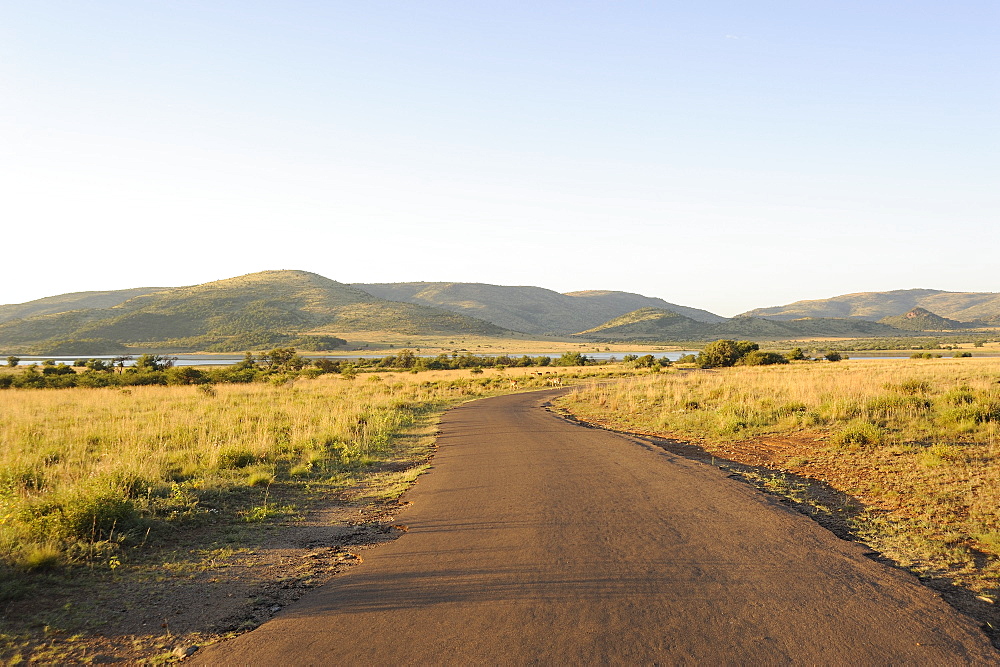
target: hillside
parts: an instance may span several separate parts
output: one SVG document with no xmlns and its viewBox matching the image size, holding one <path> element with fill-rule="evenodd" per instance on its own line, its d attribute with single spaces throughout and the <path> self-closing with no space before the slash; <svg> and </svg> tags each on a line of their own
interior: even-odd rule
<svg viewBox="0 0 1000 667">
<path fill-rule="evenodd" d="M 768 340 L 783 340 L 822 337 L 889 337 L 909 334 L 882 324 L 854 319 L 808 318 L 792 321 L 777 321 L 752 317 L 738 317 L 714 323 L 697 322 L 689 318 L 667 310 L 650 308 L 644 308 L 611 320 L 599 326 L 577 334 L 582 338 L 597 341 L 637 341 L 710 340 L 725 338 Z"/>
<path fill-rule="evenodd" d="M 808 317 L 843 318 L 858 318 L 874 321 L 904 315 L 916 308 L 922 308 L 943 317 L 963 322 L 972 322 L 977 320 L 994 321 L 1000 319 L 1000 294 L 985 292 L 949 292 L 925 289 L 911 289 L 882 292 L 866 292 L 843 295 L 827 299 L 798 301 L 787 305 L 754 309 L 743 315 L 772 319 L 787 320 Z"/>
<path fill-rule="evenodd" d="M 703 321 L 718 321 L 724 318 L 702 310 L 673 305 L 660 299 L 625 292 L 603 291 L 576 292 L 564 294 L 538 287 L 522 286 L 503 286 L 475 283 L 440 283 L 414 282 L 405 283 L 358 284 L 354 286 L 381 298 L 441 308 L 488 321 L 507 329 L 533 334 L 567 335 L 597 326 L 609 320 L 642 307 L 655 307 L 672 310 Z"/>
<path fill-rule="evenodd" d="M 450 335 L 505 336 L 518 332 L 538 335 L 577 336 L 585 340 L 658 342 L 728 338 L 779 340 L 831 337 L 853 338 L 909 336 L 917 332 L 958 330 L 1000 321 L 1000 294 L 909 290 L 861 293 L 750 311 L 756 315 L 726 319 L 704 310 L 671 304 L 661 299 L 627 292 L 600 290 L 560 293 L 539 287 L 436 282 L 345 284 L 306 271 L 267 271 L 181 288 L 145 288 L 64 294 L 25 303 L 0 306 L 0 350 L 7 354 L 36 353 L 78 355 L 121 352 L 137 348 L 179 351 L 228 351 L 257 350 L 287 344 L 304 335 L 341 335 L 374 332 L 413 335 Z M 332 344 L 311 339 L 309 345 Z"/>
<path fill-rule="evenodd" d="M 726 318 L 702 309 L 683 306 L 667 302 L 662 299 L 628 292 L 599 290 L 567 292 L 565 295 L 603 305 L 610 311 L 616 311 L 626 309 L 626 313 L 645 308 L 652 308 L 670 311 L 698 322 L 715 323 L 726 321 Z"/>
<path fill-rule="evenodd" d="M 669 310 L 649 307 L 640 309 L 612 319 L 598 326 L 575 335 L 597 340 L 609 340 L 613 339 L 634 340 L 649 338 L 661 340 L 668 338 L 698 338 L 714 325 L 699 322 Z"/>
<path fill-rule="evenodd" d="M 44 315 L 63 313 L 68 311 L 92 309 L 104 309 L 114 307 L 132 298 L 173 288 L 155 287 L 143 287 L 123 290 L 77 292 L 47 297 L 19 304 L 0 305 L 0 323 L 12 320 Z"/>
<path fill-rule="evenodd" d="M 903 315 L 883 318 L 880 323 L 900 329 L 915 331 L 943 331 L 967 328 L 974 325 L 939 316 L 923 308 L 917 307 Z"/>
<path fill-rule="evenodd" d="M 353 287 L 304 271 L 268 271 L 224 280 L 137 296 L 111 307 L 29 317 L 0 324 L 0 346 L 13 351 L 32 350 L 49 354 L 54 348 L 72 354 L 121 349 L 121 344 L 143 344 L 181 349 L 227 351 L 261 348 L 285 343 L 293 337 L 319 329 L 325 333 L 378 330 L 414 334 L 463 333 L 481 335 L 499 335 L 505 333 L 500 327 L 483 321 L 432 308 L 385 301 Z M 77 346 L 70 344 L 75 341 L 87 341 Z"/>
</svg>

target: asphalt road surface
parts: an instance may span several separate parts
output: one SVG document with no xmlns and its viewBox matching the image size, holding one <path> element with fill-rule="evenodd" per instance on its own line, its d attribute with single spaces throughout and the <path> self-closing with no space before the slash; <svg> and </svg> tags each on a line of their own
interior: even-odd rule
<svg viewBox="0 0 1000 667">
<path fill-rule="evenodd" d="M 970 620 L 958 614 L 911 576 L 866 558 L 864 548 L 841 540 L 803 516 L 708 465 L 686 460 L 634 439 L 565 422 L 541 408 L 553 391 L 476 400 L 446 414 L 433 467 L 405 497 L 413 503 L 397 517 L 410 530 L 393 542 L 362 553 L 366 561 L 307 596 L 253 632 L 194 654 L 193 661 L 205 664 L 324 665 L 379 664 L 698 664 L 937 665 L 1000 664 L 1000 655 Z"/>
</svg>

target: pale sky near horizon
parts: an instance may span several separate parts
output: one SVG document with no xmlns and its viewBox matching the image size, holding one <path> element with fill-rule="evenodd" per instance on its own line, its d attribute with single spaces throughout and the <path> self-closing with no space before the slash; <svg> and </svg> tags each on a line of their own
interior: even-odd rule
<svg viewBox="0 0 1000 667">
<path fill-rule="evenodd" d="M 0 215 L 7 248 L 0 265 L 0 303 L 16 303 L 64 292 L 194 284 L 267 269 L 303 269 L 343 282 L 455 281 L 539 286 L 560 291 L 616 288 L 730 316 L 749 309 L 854 292 L 915 288 L 1000 292 L 996 258 L 1000 236 L 1000 3 L 854 0 L 656 2 L 230 1 L 35 1 L 0 3 Z"/>
</svg>

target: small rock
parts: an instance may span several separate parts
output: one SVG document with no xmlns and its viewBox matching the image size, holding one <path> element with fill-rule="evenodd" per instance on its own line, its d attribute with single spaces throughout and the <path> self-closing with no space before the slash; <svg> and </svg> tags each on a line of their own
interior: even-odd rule
<svg viewBox="0 0 1000 667">
<path fill-rule="evenodd" d="M 199 645 L 192 645 L 184 647 L 176 647 L 172 652 L 173 656 L 183 660 L 183 659 L 188 657 L 195 653 L 199 649 Z"/>
<path fill-rule="evenodd" d="M 283 608 L 279 605 L 272 605 L 274 606 L 270 607 L 270 611 L 273 613 L 280 611 Z"/>
</svg>

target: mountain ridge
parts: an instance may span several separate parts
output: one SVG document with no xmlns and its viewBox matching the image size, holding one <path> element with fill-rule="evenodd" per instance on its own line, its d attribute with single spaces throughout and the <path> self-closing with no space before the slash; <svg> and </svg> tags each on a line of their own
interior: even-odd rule
<svg viewBox="0 0 1000 667">
<path fill-rule="evenodd" d="M 431 282 L 411 282 L 407 283 L 354 283 L 357 287 L 382 298 L 437 307 L 487 320 L 508 329 L 539 335 L 568 335 L 596 326 L 640 307 L 658 307 L 674 310 L 697 320 L 720 321 L 726 319 L 704 310 L 671 304 L 661 299 L 632 293 L 607 290 L 592 290 L 564 293 L 533 286 L 504 286 L 481 283 Z"/>
<path fill-rule="evenodd" d="M 498 336 L 509 332 L 491 323 L 446 311 L 412 304 L 385 301 L 349 285 L 304 271 L 266 271 L 195 285 L 142 294 L 105 309 L 87 309 L 40 315 L 0 323 L 0 343 L 9 347 L 74 350 L 68 341 L 87 341 L 80 353 L 97 346 L 117 351 L 125 344 L 148 344 L 181 349 L 220 351 L 240 351 L 284 344 L 295 337 L 320 330 L 357 331 L 388 330 L 406 334 L 453 333 Z"/>
<path fill-rule="evenodd" d="M 271 270 L 182 287 L 67 293 L 20 304 L 0 305 L 0 345 L 10 352 L 61 350 L 68 354 L 120 351 L 129 345 L 181 350 L 238 351 L 281 345 L 304 335 L 392 332 L 406 334 L 509 336 L 516 332 L 607 341 L 614 339 L 659 341 L 743 337 L 767 338 L 908 336 L 918 331 L 958 330 L 1000 324 L 1000 294 L 921 289 L 858 293 L 755 310 L 734 319 L 640 294 L 610 290 L 589 290 L 561 293 L 539 287 L 449 282 L 378 283 L 342 283 L 308 271 Z M 912 304 L 917 302 L 938 304 L 942 311 Z M 954 312 L 977 319 L 961 321 Z"/>
<path fill-rule="evenodd" d="M 1000 322 L 1000 293 L 984 292 L 952 292 L 928 289 L 909 289 L 878 292 L 861 292 L 841 295 L 824 299 L 803 300 L 784 305 L 753 309 L 740 315 L 780 320 L 798 319 L 804 317 L 855 317 L 872 321 L 903 315 L 917 307 L 923 308 L 939 316 L 962 322 Z"/>
</svg>

